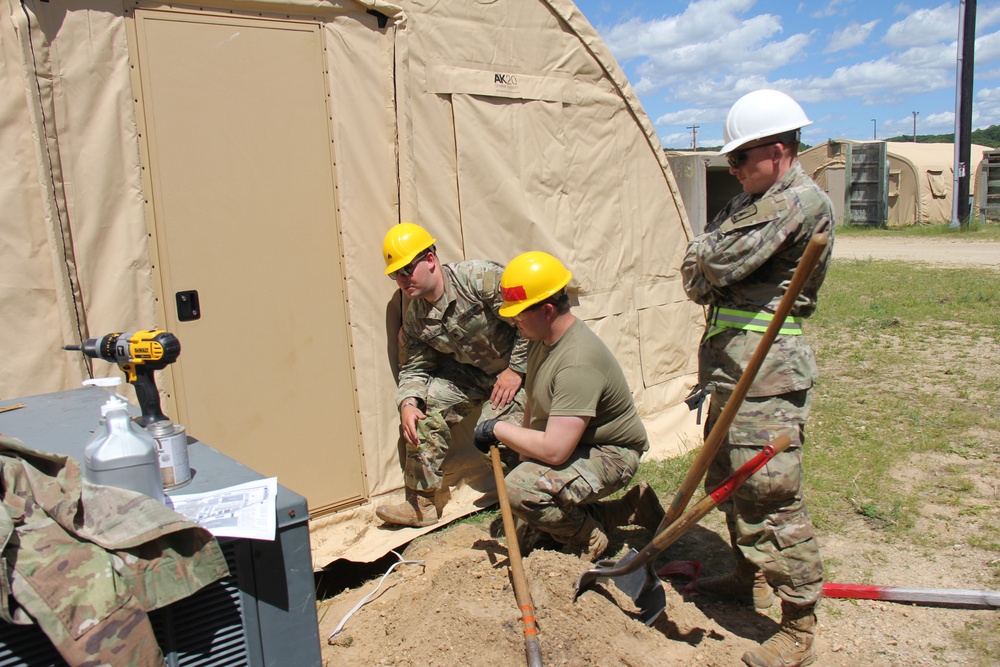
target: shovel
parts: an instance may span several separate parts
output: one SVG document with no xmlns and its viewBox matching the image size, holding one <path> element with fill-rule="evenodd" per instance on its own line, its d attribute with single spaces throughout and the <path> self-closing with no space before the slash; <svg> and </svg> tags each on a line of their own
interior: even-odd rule
<svg viewBox="0 0 1000 667">
<path fill-rule="evenodd" d="M 598 567 L 582 573 L 576 584 L 576 597 L 599 579 L 611 579 L 620 590 L 629 596 L 640 610 L 640 618 L 648 627 L 666 608 L 666 599 L 662 584 L 651 566 L 655 558 L 684 534 L 714 508 L 729 498 L 737 488 L 775 456 L 790 446 L 791 440 L 787 435 L 782 435 L 770 442 L 765 448 L 659 534 L 641 551 L 632 550 L 616 563 L 609 560 L 598 561 Z"/>
</svg>

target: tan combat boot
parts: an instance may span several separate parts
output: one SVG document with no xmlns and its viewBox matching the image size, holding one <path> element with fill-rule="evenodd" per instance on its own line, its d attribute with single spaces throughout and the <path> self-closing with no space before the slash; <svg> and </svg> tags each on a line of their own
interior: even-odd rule
<svg viewBox="0 0 1000 667">
<path fill-rule="evenodd" d="M 440 518 L 440 513 L 434 502 L 435 490 L 421 491 L 406 488 L 405 493 L 405 502 L 395 505 L 388 505 L 380 507 L 376 510 L 376 515 L 384 522 L 388 524 L 417 527 L 423 527 L 435 524 Z"/>
<path fill-rule="evenodd" d="M 604 553 L 608 546 L 608 539 L 604 527 L 591 515 L 587 514 L 583 527 L 575 534 L 566 539 L 564 546 L 564 550 L 591 562 L 596 562 Z"/>
<path fill-rule="evenodd" d="M 550 535 L 520 518 L 515 518 L 515 534 L 521 555 L 525 556 L 535 549 L 541 549 L 558 550 L 560 547 L 559 543 Z"/>
<path fill-rule="evenodd" d="M 609 501 L 603 501 L 587 506 L 592 509 L 600 522 L 607 528 L 631 525 L 637 525 L 652 531 L 656 531 L 665 514 L 663 509 L 653 489 L 645 482 L 641 482 L 631 489 L 620 499 Z"/>
<path fill-rule="evenodd" d="M 734 600 L 747 605 L 751 604 L 758 609 L 764 609 L 769 607 L 773 604 L 774 598 L 773 591 L 760 570 L 740 554 L 737 558 L 737 568 L 728 574 L 697 579 L 695 583 L 695 590 L 701 593 Z"/>
<path fill-rule="evenodd" d="M 816 621 L 813 604 L 807 607 L 795 607 L 783 601 L 781 626 L 778 633 L 773 636 L 760 646 L 745 653 L 741 660 L 750 667 L 803 667 L 815 663 L 816 657 L 814 646 Z"/>
</svg>

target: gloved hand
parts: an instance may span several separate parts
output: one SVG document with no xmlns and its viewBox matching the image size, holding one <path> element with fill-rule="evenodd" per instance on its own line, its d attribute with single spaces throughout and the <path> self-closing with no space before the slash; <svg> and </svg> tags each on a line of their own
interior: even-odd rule
<svg viewBox="0 0 1000 667">
<path fill-rule="evenodd" d="M 498 446 L 501 444 L 494 434 L 494 429 L 496 424 L 499 420 L 495 418 L 480 422 L 474 431 L 473 442 L 476 448 L 484 454 L 490 455 L 490 446 Z"/>
</svg>

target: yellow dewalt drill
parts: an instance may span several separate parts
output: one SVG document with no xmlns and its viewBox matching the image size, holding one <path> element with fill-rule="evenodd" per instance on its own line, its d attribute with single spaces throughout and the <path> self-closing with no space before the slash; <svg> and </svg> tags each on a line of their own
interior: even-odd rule
<svg viewBox="0 0 1000 667">
<path fill-rule="evenodd" d="M 164 368 L 178 359 L 182 347 L 174 334 L 160 330 L 138 330 L 133 332 L 111 333 L 99 338 L 88 339 L 81 345 L 66 345 L 62 349 L 82 352 L 89 357 L 117 363 L 126 376 L 127 381 L 134 386 L 142 414 L 142 422 L 144 426 L 167 418 L 161 411 L 159 395 L 155 382 L 153 372 Z"/>
</svg>

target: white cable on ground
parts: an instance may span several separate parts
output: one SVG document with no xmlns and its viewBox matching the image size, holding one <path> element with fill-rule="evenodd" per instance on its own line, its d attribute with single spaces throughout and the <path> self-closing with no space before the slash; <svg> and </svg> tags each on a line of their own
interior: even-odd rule
<svg viewBox="0 0 1000 667">
<path fill-rule="evenodd" d="M 375 589 L 355 605 L 344 617 L 332 633 L 328 636 L 328 643 L 341 632 L 348 619 L 359 609 L 369 601 L 378 591 L 385 580 L 397 565 L 423 565 L 425 561 L 421 560 L 411 561 L 403 560 L 402 556 L 395 551 L 391 551 L 399 560 L 390 567 L 380 580 Z"/>
</svg>

